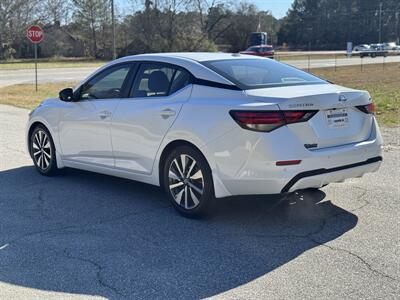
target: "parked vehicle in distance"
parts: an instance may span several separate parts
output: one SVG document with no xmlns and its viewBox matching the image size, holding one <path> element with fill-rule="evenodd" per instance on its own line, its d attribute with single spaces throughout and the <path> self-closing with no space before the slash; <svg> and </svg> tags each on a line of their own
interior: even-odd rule
<svg viewBox="0 0 400 300">
<path fill-rule="evenodd" d="M 377 56 L 382 56 L 386 57 L 387 56 L 389 52 L 387 52 L 389 51 L 384 49 L 384 44 L 371 44 L 369 49 L 367 50 L 360 51 L 359 54 L 361 58 L 369 56 L 373 58 Z"/>
<path fill-rule="evenodd" d="M 263 57 L 274 58 L 274 49 L 272 45 L 259 45 L 255 46 L 251 46 L 246 50 L 239 53 L 243 54 L 259 56 Z"/>
<path fill-rule="evenodd" d="M 74 89 L 68 88 L 61 91 L 58 98 L 45 100 L 29 114 L 26 135 L 27 145 L 36 170 L 43 175 L 54 175 L 60 168 L 71 167 L 136 180 L 163 187 L 171 203 L 180 214 L 189 217 L 198 217 L 205 213 L 214 199 L 235 195 L 247 195 L 288 193 L 307 188 L 319 188 L 333 182 L 341 182 L 348 178 L 360 177 L 366 173 L 378 170 L 382 159 L 382 138 L 374 114 L 374 105 L 368 92 L 338 86 L 293 67 L 262 57 L 222 53 L 164 53 L 130 56 L 114 60 L 96 71 Z"/>
<path fill-rule="evenodd" d="M 392 42 L 388 43 L 384 43 L 383 45 L 383 49 L 386 50 L 396 50 L 398 49 L 398 45 L 397 47 L 396 43 Z"/>
<path fill-rule="evenodd" d="M 379 44 L 371 44 L 370 46 L 372 50 L 380 51 L 384 51 L 385 49 L 385 45 L 381 43 Z"/>
<path fill-rule="evenodd" d="M 370 49 L 370 46 L 366 44 L 362 44 L 360 45 L 356 45 L 353 49 L 353 51 L 357 52 L 362 51 L 366 51 Z"/>
<path fill-rule="evenodd" d="M 250 43 L 249 46 L 263 45 L 267 44 L 268 36 L 267 32 L 252 32 L 249 39 Z"/>
</svg>

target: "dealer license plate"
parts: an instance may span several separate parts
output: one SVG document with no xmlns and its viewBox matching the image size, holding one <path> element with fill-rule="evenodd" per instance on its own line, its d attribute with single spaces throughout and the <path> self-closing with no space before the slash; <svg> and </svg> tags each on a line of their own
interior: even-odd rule
<svg viewBox="0 0 400 300">
<path fill-rule="evenodd" d="M 347 127 L 349 120 L 348 112 L 347 108 L 341 108 L 339 109 L 334 109 L 325 111 L 325 113 L 329 129 L 330 128 L 340 128 Z"/>
</svg>

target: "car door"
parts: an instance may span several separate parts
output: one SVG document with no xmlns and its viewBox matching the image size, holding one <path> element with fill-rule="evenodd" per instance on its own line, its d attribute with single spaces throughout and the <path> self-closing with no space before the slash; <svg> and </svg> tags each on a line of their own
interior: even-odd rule
<svg viewBox="0 0 400 300">
<path fill-rule="evenodd" d="M 110 132 L 110 127 L 113 114 L 121 97 L 127 96 L 126 88 L 132 64 L 128 63 L 112 66 L 108 68 L 96 75 L 85 83 L 77 90 L 76 95 L 77 100 L 72 102 L 66 102 L 60 114 L 59 133 L 62 152 L 63 156 L 63 160 L 109 167 L 114 167 L 114 160 L 112 150 Z"/>
<path fill-rule="evenodd" d="M 135 173 L 148 174 L 152 173 L 153 163 L 158 149 L 166 133 L 171 126 L 178 115 L 183 104 L 190 97 L 191 89 L 190 80 L 191 76 L 186 70 L 169 64 L 149 62 L 140 64 L 129 98 L 121 99 L 115 112 L 112 123 L 111 130 L 115 161 L 116 168 L 127 170 Z"/>
</svg>

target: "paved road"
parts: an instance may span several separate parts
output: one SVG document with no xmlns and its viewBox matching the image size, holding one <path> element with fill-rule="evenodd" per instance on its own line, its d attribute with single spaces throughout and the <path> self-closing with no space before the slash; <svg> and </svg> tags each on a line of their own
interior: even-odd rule
<svg viewBox="0 0 400 300">
<path fill-rule="evenodd" d="M 83 79 L 87 76 L 91 74 L 96 68 L 92 67 L 81 67 L 79 68 L 60 68 L 42 69 L 38 69 L 38 79 L 39 83 L 43 83 L 52 82 L 62 81 L 77 82 Z M 0 87 L 10 85 L 16 84 L 31 83 L 35 83 L 35 73 L 34 69 L 10 70 L 4 70 L 0 69 Z"/>
<path fill-rule="evenodd" d="M 315 68 L 334 67 L 336 63 L 336 67 L 344 66 L 359 65 L 361 69 L 361 63 L 364 65 L 376 64 L 377 65 L 381 64 L 386 63 L 400 62 L 400 56 L 389 56 L 385 58 L 381 57 L 372 58 L 368 57 L 361 59 L 359 57 L 345 58 L 337 58 L 335 63 L 334 56 L 330 59 L 315 59 L 311 58 L 310 63 L 306 60 L 283 60 L 281 61 L 294 66 L 302 69 Z"/>
<path fill-rule="evenodd" d="M 158 188 L 144 184 L 76 170 L 66 170 L 58 177 L 48 178 L 37 175 L 24 149 L 23 132 L 28 111 L 0 105 L 0 294 L 2 299 L 121 299 L 126 298 L 149 299 L 192 299 L 209 297 L 220 299 L 398 299 L 400 292 L 400 251 L 399 200 L 400 152 L 399 129 L 385 130 L 385 160 L 379 172 L 338 184 L 333 184 L 318 191 L 305 191 L 285 199 L 277 197 L 242 197 L 219 200 L 213 216 L 203 220 L 187 220 L 177 215 L 169 205 Z"/>
<path fill-rule="evenodd" d="M 93 72 L 97 68 L 91 67 L 83 67 L 79 68 L 63 68 L 41 69 L 38 70 L 38 74 L 39 82 L 43 83 L 45 82 L 72 81 L 76 82 L 81 80 Z M 5 70 L 0 69 L 0 87 L 10 85 L 24 83 L 34 83 L 34 69 L 18 70 Z M 310 68 L 318 68 L 335 66 L 335 61 L 333 57 L 332 59 L 312 59 L 309 66 L 308 60 L 293 60 L 283 61 L 285 62 L 299 68 L 306 69 L 310 66 Z M 398 56 L 390 56 L 384 59 L 383 57 L 369 58 L 371 57 L 363 58 L 362 63 L 365 64 L 382 64 L 384 60 L 387 63 L 396 62 L 400 62 L 400 55 Z M 336 65 L 339 66 L 360 65 L 361 61 L 360 57 L 354 57 L 352 58 L 337 58 Z"/>
<path fill-rule="evenodd" d="M 331 50 L 325 51 L 327 50 L 319 51 L 283 51 L 279 50 L 275 52 L 281 55 L 286 55 L 290 56 L 297 55 L 344 55 L 348 54 L 346 50 Z M 395 55 L 400 54 L 400 50 L 390 50 L 388 51 L 391 55 Z M 353 51 L 353 55 L 357 55 L 357 52 Z"/>
</svg>

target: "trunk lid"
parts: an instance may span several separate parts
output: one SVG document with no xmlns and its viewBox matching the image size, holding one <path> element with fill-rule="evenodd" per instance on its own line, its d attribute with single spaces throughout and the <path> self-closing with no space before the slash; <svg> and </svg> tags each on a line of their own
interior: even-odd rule
<svg viewBox="0 0 400 300">
<path fill-rule="evenodd" d="M 363 91 L 355 90 L 331 84 L 318 84 L 316 85 L 292 86 L 272 88 L 245 90 L 246 94 L 254 100 L 278 105 L 281 110 L 288 111 L 318 111 L 311 119 L 306 122 L 295 123 L 287 125 L 290 131 L 303 143 L 306 148 L 311 150 L 348 144 L 367 140 L 370 136 L 373 119 L 371 115 L 363 112 L 355 106 L 365 105 L 371 102 L 369 92 Z"/>
</svg>

